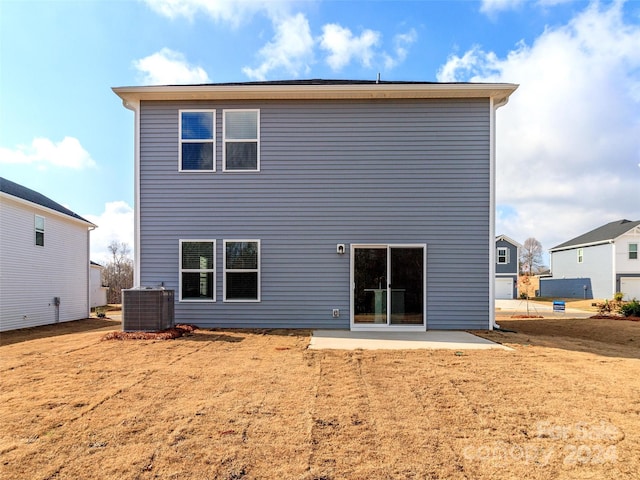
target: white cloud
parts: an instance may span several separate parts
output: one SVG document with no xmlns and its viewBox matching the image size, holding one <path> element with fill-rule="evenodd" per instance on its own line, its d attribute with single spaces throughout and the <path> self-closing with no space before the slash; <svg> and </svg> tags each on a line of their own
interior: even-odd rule
<svg viewBox="0 0 640 480">
<path fill-rule="evenodd" d="M 524 0 L 482 0 L 480 10 L 482 13 L 491 14 L 495 13 L 495 12 L 519 8 L 524 2 Z"/>
<path fill-rule="evenodd" d="M 347 65 L 354 59 L 360 62 L 364 67 L 371 67 L 371 61 L 374 56 L 375 52 L 374 48 L 380 43 L 381 36 L 380 32 L 375 31 L 368 29 L 363 30 L 360 36 L 354 36 L 350 29 L 337 24 L 327 24 L 323 26 L 323 33 L 320 39 L 320 47 L 330 53 L 326 60 L 329 66 L 335 71 L 339 70 Z"/>
<path fill-rule="evenodd" d="M 93 215 L 87 214 L 82 216 L 99 227 L 91 232 L 91 244 L 90 248 L 91 256 L 91 260 L 95 261 L 104 265 L 108 262 L 111 256 L 107 247 L 114 240 L 127 243 L 132 253 L 134 248 L 134 209 L 124 201 L 106 202 L 104 211 L 99 215 Z"/>
<path fill-rule="evenodd" d="M 172 19 L 182 17 L 192 20 L 198 14 L 205 14 L 215 21 L 228 23 L 236 27 L 258 12 L 265 12 L 271 17 L 275 17 L 284 13 L 292 2 L 288 0 L 145 0 L 148 6 L 158 13 Z"/>
<path fill-rule="evenodd" d="M 384 53 L 385 69 L 389 70 L 394 68 L 405 60 L 408 54 L 408 47 L 417 40 L 417 33 L 414 28 L 406 33 L 398 34 L 394 37 L 394 56 Z"/>
<path fill-rule="evenodd" d="M 282 69 L 296 78 L 301 73 L 308 73 L 310 69 L 310 64 L 313 60 L 313 51 L 314 43 L 307 18 L 299 12 L 296 16 L 287 16 L 274 20 L 275 34 L 273 40 L 262 47 L 258 54 L 262 59 L 262 63 L 256 68 L 244 67 L 243 71 L 248 77 L 259 80 L 265 80 L 268 74 L 273 71 Z"/>
<path fill-rule="evenodd" d="M 144 58 L 133 62 L 134 67 L 143 74 L 142 82 L 147 85 L 195 84 L 206 83 L 211 82 L 206 72 L 202 67 L 190 65 L 187 61 L 183 54 L 164 47 L 162 50 Z"/>
<path fill-rule="evenodd" d="M 483 13 L 490 15 L 496 14 L 498 12 L 508 10 L 514 10 L 519 8 L 525 4 L 525 0 L 482 0 L 480 10 Z M 536 2 L 532 2 L 541 7 L 548 7 L 563 3 L 566 3 L 574 0 L 539 0 Z"/>
<path fill-rule="evenodd" d="M 476 46 L 461 56 L 452 56 L 437 74 L 440 81 L 472 81 L 511 82 L 521 84 L 508 105 L 497 112 L 497 202 L 515 213 L 497 219 L 497 231 L 521 241 L 530 236 L 537 237 L 547 249 L 610 221 L 625 218 L 640 220 L 640 171 L 637 167 L 640 151 L 640 27 L 624 22 L 621 3 L 604 6 L 594 3 L 577 15 L 566 25 L 545 30 L 531 45 L 520 44 L 503 59 Z"/>
<path fill-rule="evenodd" d="M 91 168 L 96 166 L 95 162 L 87 151 L 83 148 L 78 139 L 71 137 L 65 137 L 62 141 L 56 143 L 46 138 L 35 138 L 30 145 L 19 145 L 14 149 L 0 148 L 0 164 L 34 164 L 40 167 L 45 167 L 50 166 L 77 169 Z"/>
</svg>

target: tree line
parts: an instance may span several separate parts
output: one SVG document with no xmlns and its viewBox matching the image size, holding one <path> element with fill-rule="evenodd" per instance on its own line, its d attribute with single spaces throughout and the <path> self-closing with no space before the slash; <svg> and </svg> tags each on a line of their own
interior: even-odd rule
<svg viewBox="0 0 640 480">
<path fill-rule="evenodd" d="M 130 250 L 126 242 L 119 242 L 114 240 L 107 247 L 111 255 L 111 259 L 104 268 L 102 272 L 102 284 L 108 287 L 107 296 L 107 302 L 110 304 L 121 304 L 121 290 L 124 289 L 132 288 L 133 284 L 134 262 L 130 255 Z"/>
</svg>

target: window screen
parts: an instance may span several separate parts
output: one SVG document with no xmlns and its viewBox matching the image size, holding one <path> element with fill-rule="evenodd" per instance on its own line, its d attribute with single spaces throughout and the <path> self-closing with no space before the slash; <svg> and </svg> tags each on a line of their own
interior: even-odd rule
<svg viewBox="0 0 640 480">
<path fill-rule="evenodd" d="M 260 154 L 259 149 L 259 110 L 225 110 L 223 114 L 224 118 L 224 171 L 258 171 Z"/>
<path fill-rule="evenodd" d="M 215 241 L 207 241 L 181 240 L 180 245 L 180 300 L 188 300 L 215 301 Z"/>
<path fill-rule="evenodd" d="M 260 301 L 260 243 L 256 240 L 226 240 L 225 245 L 225 301 Z"/>
<path fill-rule="evenodd" d="M 36 215 L 35 218 L 35 246 L 44 246 L 45 221 L 44 217 Z"/>
</svg>

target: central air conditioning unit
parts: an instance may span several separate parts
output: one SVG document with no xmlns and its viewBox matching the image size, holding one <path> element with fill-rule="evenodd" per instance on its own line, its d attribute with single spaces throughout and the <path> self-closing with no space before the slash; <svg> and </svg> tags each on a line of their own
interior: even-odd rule
<svg viewBox="0 0 640 480">
<path fill-rule="evenodd" d="M 138 287 L 140 288 L 122 289 L 122 327 L 123 331 L 158 331 L 167 329 L 174 326 L 174 291 L 162 288 L 148 287 Z"/>
</svg>

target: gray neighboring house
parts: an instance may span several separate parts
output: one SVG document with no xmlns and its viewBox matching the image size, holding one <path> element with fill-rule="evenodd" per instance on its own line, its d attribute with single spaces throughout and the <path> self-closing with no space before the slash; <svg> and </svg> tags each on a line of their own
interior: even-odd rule
<svg viewBox="0 0 640 480">
<path fill-rule="evenodd" d="M 494 326 L 495 233 L 495 113 L 518 87 L 512 84 L 493 84 L 300 80 L 276 82 L 113 88 L 125 106 L 135 112 L 135 285 L 175 289 L 175 320 L 210 327 L 333 328 L 361 330 L 489 329 Z"/>
<path fill-rule="evenodd" d="M 505 235 L 500 235 L 496 237 L 496 264 L 495 289 L 494 291 L 496 299 L 516 299 L 518 295 L 519 255 L 522 247 L 519 243 Z"/>
<path fill-rule="evenodd" d="M 542 296 L 553 296 L 571 298 L 588 298 L 611 299 L 616 292 L 622 292 L 625 299 L 640 298 L 640 260 L 638 256 L 638 247 L 640 243 L 640 222 L 623 219 L 606 224 L 554 247 L 550 251 L 552 279 L 541 279 L 540 288 Z"/>
</svg>

